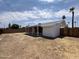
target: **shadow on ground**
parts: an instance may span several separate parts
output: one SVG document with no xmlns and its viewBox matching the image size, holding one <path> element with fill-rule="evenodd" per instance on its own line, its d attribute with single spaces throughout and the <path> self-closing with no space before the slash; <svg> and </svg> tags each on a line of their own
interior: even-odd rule
<svg viewBox="0 0 79 59">
<path fill-rule="evenodd" d="M 37 36 L 35 33 L 35 35 L 29 34 L 23 34 L 26 35 L 33 37 L 40 37 L 50 40 L 55 40 L 57 38 L 65 38 L 63 36 L 53 37 L 55 38 L 46 36 L 41 35 Z"/>
</svg>

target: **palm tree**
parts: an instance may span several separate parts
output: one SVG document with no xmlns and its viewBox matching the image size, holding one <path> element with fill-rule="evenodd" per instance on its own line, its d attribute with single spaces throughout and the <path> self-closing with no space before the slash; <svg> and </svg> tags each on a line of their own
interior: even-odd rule
<svg viewBox="0 0 79 59">
<path fill-rule="evenodd" d="M 70 12 L 72 12 L 72 28 L 74 28 L 74 12 L 75 8 L 73 6 L 71 9 L 70 7 Z"/>
</svg>

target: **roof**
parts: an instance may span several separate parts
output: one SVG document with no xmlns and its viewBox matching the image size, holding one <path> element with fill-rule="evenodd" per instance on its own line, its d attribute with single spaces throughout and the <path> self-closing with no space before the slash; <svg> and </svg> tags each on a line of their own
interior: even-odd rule
<svg viewBox="0 0 79 59">
<path fill-rule="evenodd" d="M 58 24 L 59 25 L 60 24 L 64 26 L 66 26 L 65 20 L 61 20 L 59 21 L 50 22 L 44 23 L 40 23 L 36 25 L 29 26 L 29 27 L 33 27 L 38 26 L 45 27 L 52 26 Z"/>
<path fill-rule="evenodd" d="M 59 24 L 63 26 L 66 26 L 66 24 L 64 20 L 60 20 L 62 21 L 58 21 L 45 23 L 40 24 L 40 26 L 45 27 L 56 25 L 58 24 L 59 26 Z"/>
</svg>

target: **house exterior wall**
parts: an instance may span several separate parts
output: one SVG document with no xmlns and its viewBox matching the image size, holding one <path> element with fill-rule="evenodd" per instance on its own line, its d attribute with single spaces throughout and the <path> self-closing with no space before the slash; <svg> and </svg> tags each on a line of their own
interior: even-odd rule
<svg viewBox="0 0 79 59">
<path fill-rule="evenodd" d="M 60 35 L 60 24 L 54 24 L 56 25 L 45 27 L 43 27 L 43 36 L 52 37 L 56 37 Z"/>
</svg>

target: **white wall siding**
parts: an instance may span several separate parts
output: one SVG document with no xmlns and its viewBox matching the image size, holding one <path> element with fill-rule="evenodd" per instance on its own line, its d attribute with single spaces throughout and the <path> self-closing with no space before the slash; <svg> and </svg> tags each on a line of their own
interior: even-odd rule
<svg viewBox="0 0 79 59">
<path fill-rule="evenodd" d="M 60 35 L 60 25 L 58 24 L 55 25 L 46 27 L 43 27 L 43 35 L 45 36 L 52 37 L 56 37 Z"/>
</svg>

